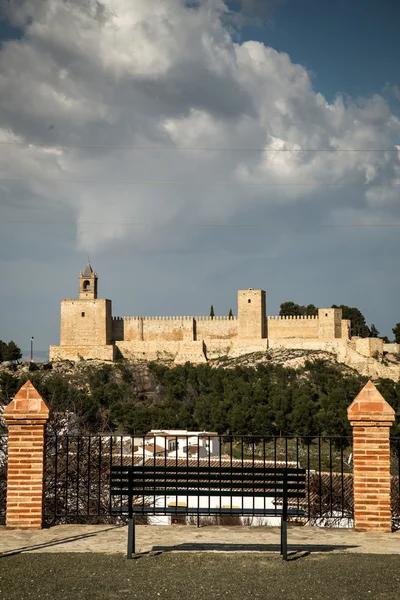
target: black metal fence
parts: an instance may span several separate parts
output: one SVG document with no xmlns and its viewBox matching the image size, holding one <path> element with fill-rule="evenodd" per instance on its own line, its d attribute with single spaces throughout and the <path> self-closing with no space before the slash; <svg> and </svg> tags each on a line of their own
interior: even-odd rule
<svg viewBox="0 0 400 600">
<path fill-rule="evenodd" d="M 392 517 L 393 529 L 400 529 L 400 438 L 391 438 L 390 442 L 391 450 L 391 499 Z"/>
<path fill-rule="evenodd" d="M 81 436 L 63 435 L 47 439 L 45 473 L 45 520 L 47 524 L 90 522 L 103 522 L 111 519 L 111 499 L 109 493 L 109 478 L 111 465 L 131 465 L 136 464 L 190 466 L 205 465 L 232 466 L 249 464 L 259 466 L 280 467 L 300 466 L 307 470 L 306 498 L 300 505 L 306 512 L 308 521 L 332 526 L 349 524 L 353 514 L 352 439 L 333 437 L 261 437 L 198 435 L 152 435 L 145 436 L 127 436 L 119 435 Z"/>
<path fill-rule="evenodd" d="M 8 436 L 4 434 L 0 434 L 0 523 L 1 525 L 5 524 L 6 502 L 6 494 L 7 472 L 8 445 Z"/>
<path fill-rule="evenodd" d="M 306 498 L 302 504 L 309 522 L 333 526 L 350 524 L 353 514 L 352 438 L 332 437 L 276 437 L 191 435 L 141 436 L 108 435 L 84 436 L 61 435 L 48 437 L 46 441 L 45 464 L 45 489 L 44 516 L 46 524 L 67 523 L 106 522 L 115 518 L 111 516 L 111 501 L 109 493 L 110 465 L 151 464 L 171 463 L 183 466 L 190 464 L 213 464 L 230 466 L 234 464 L 262 464 L 266 466 L 300 466 L 307 470 Z M 400 438 L 391 438 L 391 490 L 393 527 L 400 530 Z M 7 456 L 7 435 L 0 435 L 0 525 L 5 523 Z"/>
</svg>

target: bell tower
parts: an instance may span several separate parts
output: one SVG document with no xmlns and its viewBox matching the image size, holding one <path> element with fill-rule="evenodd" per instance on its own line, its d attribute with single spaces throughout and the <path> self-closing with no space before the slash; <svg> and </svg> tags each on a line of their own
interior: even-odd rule
<svg viewBox="0 0 400 600">
<path fill-rule="evenodd" d="M 98 284 L 98 280 L 97 273 L 94 272 L 89 261 L 88 262 L 83 272 L 80 273 L 79 280 L 79 299 L 90 299 L 94 300 L 97 299 L 98 293 L 97 288 Z"/>
</svg>

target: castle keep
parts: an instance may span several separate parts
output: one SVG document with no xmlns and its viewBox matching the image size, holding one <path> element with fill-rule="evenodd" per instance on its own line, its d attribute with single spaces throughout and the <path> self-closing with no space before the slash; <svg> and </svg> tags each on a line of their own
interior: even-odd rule
<svg viewBox="0 0 400 600">
<path fill-rule="evenodd" d="M 337 308 L 321 308 L 316 317 L 266 317 L 266 294 L 264 290 L 238 290 L 238 315 L 233 317 L 183 316 L 145 317 L 141 316 L 123 317 L 113 317 L 111 300 L 98 298 L 98 277 L 89 263 L 79 277 L 79 299 L 62 299 L 61 306 L 60 346 L 50 346 L 50 360 L 66 360 L 93 359 L 113 361 L 119 355 L 129 359 L 164 360 L 179 363 L 188 361 L 196 363 L 204 362 L 208 359 L 226 355 L 237 355 L 264 350 L 269 347 L 284 346 L 290 348 L 329 349 L 334 350 L 349 343 L 350 322 L 342 319 L 342 310 Z M 369 347 L 364 353 L 370 352 Z"/>
</svg>

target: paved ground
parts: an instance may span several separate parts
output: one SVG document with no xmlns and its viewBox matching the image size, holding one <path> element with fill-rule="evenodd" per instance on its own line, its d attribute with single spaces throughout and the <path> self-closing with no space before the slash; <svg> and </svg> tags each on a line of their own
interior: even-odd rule
<svg viewBox="0 0 400 600">
<path fill-rule="evenodd" d="M 284 563 L 275 555 L 255 553 L 203 553 L 197 552 L 177 553 L 173 552 L 145 554 L 138 559 L 129 561 L 117 554 L 61 553 L 20 554 L 0 557 L 0 598 L 7 600 L 126 600 L 130 599 L 151 600 L 203 600 L 207 599 L 251 600 L 259 598 L 271 600 L 391 600 L 398 598 L 400 586 L 399 557 L 389 555 L 333 554 L 312 554 Z"/>
<path fill-rule="evenodd" d="M 267 527 L 202 527 L 198 529 L 194 526 L 136 526 L 137 552 L 162 551 L 180 551 L 265 552 L 279 552 L 280 529 Z M 36 531 L 10 530 L 0 526 L 0 555 L 28 552 L 111 553 L 122 554 L 126 553 L 127 537 L 127 527 L 110 525 L 62 525 Z M 288 533 L 289 549 L 303 552 L 324 553 L 400 554 L 400 531 L 389 534 L 367 533 L 357 533 L 349 529 L 332 529 L 313 527 L 289 527 Z"/>
</svg>

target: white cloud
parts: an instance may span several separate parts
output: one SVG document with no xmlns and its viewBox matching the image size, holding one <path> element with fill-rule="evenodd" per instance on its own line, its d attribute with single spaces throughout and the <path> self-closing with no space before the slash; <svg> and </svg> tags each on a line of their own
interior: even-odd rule
<svg viewBox="0 0 400 600">
<path fill-rule="evenodd" d="M 331 105 L 313 89 L 309 73 L 302 65 L 293 64 L 289 56 L 257 42 L 234 43 L 224 25 L 227 9 L 222 0 L 201 3 L 197 9 L 187 9 L 183 0 L 102 0 L 14 0 L 7 8 L 10 21 L 25 28 L 24 38 L 5 43 L 0 52 L 0 139 L 26 141 L 29 147 L 10 146 L 0 155 L 0 176 L 34 179 L 89 180 L 95 183 L 20 183 L 18 188 L 5 182 L 8 211 L 12 211 L 23 187 L 23 198 L 32 198 L 25 208 L 32 218 L 40 211 L 68 210 L 77 222 L 77 247 L 93 252 L 127 240 L 150 246 L 165 243 L 184 248 L 203 233 L 189 229 L 180 229 L 178 238 L 162 240 L 161 224 L 226 221 L 242 218 L 246 211 L 256 210 L 264 214 L 288 205 L 306 209 L 310 200 L 325 199 L 325 185 L 343 184 L 334 203 L 327 201 L 322 220 L 336 219 L 343 205 L 355 216 L 361 208 L 374 221 L 374 211 L 390 220 L 397 208 L 391 188 L 356 188 L 368 184 L 392 184 L 400 181 L 399 156 L 393 152 L 276 152 L 272 150 L 329 149 L 367 149 L 390 148 L 400 134 L 400 123 L 382 96 L 345 101 L 339 96 Z M 224 151 L 176 150 L 141 151 L 94 147 L 51 148 L 51 144 L 82 145 L 160 146 L 233 149 Z M 137 180 L 143 184 L 103 183 L 112 180 Z M 108 224 L 95 227 L 83 225 L 89 220 Z M 238 150 L 259 148 L 266 152 Z"/>
</svg>

